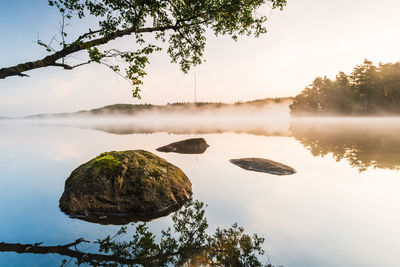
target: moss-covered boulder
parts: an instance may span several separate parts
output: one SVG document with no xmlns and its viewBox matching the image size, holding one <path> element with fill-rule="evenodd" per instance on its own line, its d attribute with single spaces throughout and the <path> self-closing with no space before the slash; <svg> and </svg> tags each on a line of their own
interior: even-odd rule
<svg viewBox="0 0 400 267">
<path fill-rule="evenodd" d="M 209 146 L 204 138 L 192 138 L 188 139 L 176 142 L 158 148 L 155 150 L 162 152 L 172 152 L 184 154 L 200 154 L 204 153 Z"/>
<path fill-rule="evenodd" d="M 192 193 L 190 181 L 182 170 L 163 159 L 149 152 L 141 150 L 119 151 L 113 151 L 104 153 L 75 169 L 65 183 L 65 190 L 60 199 L 60 209 L 70 216 L 94 222 L 117 224 L 125 224 L 132 221 L 149 220 L 166 215 L 180 208 L 189 198 Z"/>
</svg>

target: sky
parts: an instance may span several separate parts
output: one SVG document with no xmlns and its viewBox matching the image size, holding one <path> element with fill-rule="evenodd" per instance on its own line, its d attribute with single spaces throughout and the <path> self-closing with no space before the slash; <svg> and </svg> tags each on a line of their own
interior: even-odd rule
<svg viewBox="0 0 400 267">
<path fill-rule="evenodd" d="M 227 36 L 215 37 L 211 34 L 207 34 L 207 46 L 205 52 L 205 62 L 186 75 L 181 72 L 178 65 L 170 63 L 168 55 L 162 51 L 152 56 L 142 88 L 142 100 L 132 99 L 130 85 L 111 71 L 100 65 L 89 65 L 70 71 L 52 67 L 28 72 L 30 77 L 11 77 L 0 81 L 0 116 L 18 116 L 40 113 L 69 112 L 94 108 L 116 103 L 143 103 L 164 104 L 170 102 L 181 102 L 194 101 L 194 77 L 196 72 L 197 82 L 197 101 L 228 102 L 244 101 L 272 97 L 295 96 L 317 76 L 327 76 L 332 79 L 340 71 L 349 72 L 366 58 L 376 63 L 400 62 L 400 0 L 334 0 L 289 0 L 283 11 L 266 9 L 260 11 L 270 15 L 266 25 L 268 33 L 258 38 L 242 37 L 236 43 Z M 0 68 L 10 66 L 44 57 L 47 53 L 34 42 L 38 39 L 49 40 L 57 31 L 56 26 L 61 18 L 56 10 L 47 5 L 47 0 L 26 1 L 22 0 L 0 1 Z M 113 44 L 126 47 L 135 46 L 134 39 L 126 37 Z M 87 29 L 85 22 L 71 25 L 70 29 L 77 34 Z"/>
</svg>

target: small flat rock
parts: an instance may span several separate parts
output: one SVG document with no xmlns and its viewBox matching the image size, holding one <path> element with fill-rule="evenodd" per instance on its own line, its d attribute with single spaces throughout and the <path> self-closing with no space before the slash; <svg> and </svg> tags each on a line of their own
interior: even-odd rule
<svg viewBox="0 0 400 267">
<path fill-rule="evenodd" d="M 254 171 L 259 172 L 263 172 L 272 174 L 277 175 L 290 175 L 296 173 L 295 169 L 289 166 L 271 160 L 260 158 L 242 158 L 240 159 L 231 159 L 230 162 L 246 170 Z"/>
<path fill-rule="evenodd" d="M 190 138 L 192 139 L 188 139 L 176 142 L 158 148 L 155 150 L 162 152 L 172 152 L 184 154 L 200 154 L 204 153 L 209 146 L 205 140 L 204 138 Z"/>
</svg>

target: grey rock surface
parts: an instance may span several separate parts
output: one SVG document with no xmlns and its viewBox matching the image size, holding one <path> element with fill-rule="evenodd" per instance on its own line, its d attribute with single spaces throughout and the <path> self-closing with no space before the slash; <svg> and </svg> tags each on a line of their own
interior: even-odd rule
<svg viewBox="0 0 400 267">
<path fill-rule="evenodd" d="M 181 169 L 161 158 L 149 152 L 141 150 L 130 150 L 128 151 L 114 151 L 104 153 L 75 169 L 65 183 L 65 190 L 60 199 L 60 209 L 70 216 L 89 221 L 107 224 L 124 224 L 137 220 L 145 221 L 166 215 L 180 208 L 190 197 L 192 193 L 191 182 Z"/>
<path fill-rule="evenodd" d="M 209 146 L 205 140 L 204 138 L 190 138 L 192 139 L 188 139 L 176 142 L 158 148 L 155 150 L 162 152 L 172 152 L 184 154 L 200 154 L 204 153 Z"/>
<path fill-rule="evenodd" d="M 279 175 L 288 175 L 296 173 L 296 170 L 293 168 L 284 164 L 267 159 L 259 158 L 242 158 L 240 159 L 231 159 L 230 162 L 244 169 L 252 171 L 270 173 L 270 174 Z"/>
</svg>

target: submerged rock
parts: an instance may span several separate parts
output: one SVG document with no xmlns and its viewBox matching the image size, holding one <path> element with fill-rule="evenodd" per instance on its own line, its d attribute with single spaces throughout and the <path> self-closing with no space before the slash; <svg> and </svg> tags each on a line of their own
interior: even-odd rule
<svg viewBox="0 0 400 267">
<path fill-rule="evenodd" d="M 231 159 L 230 162 L 244 169 L 252 171 L 260 172 L 264 172 L 277 175 L 288 175 L 296 173 L 296 170 L 289 166 L 271 160 L 260 158 L 244 158 L 240 159 Z"/>
<path fill-rule="evenodd" d="M 205 151 L 209 146 L 205 140 L 204 138 L 190 138 L 192 139 L 188 139 L 176 142 L 170 144 L 156 149 L 157 151 L 166 152 L 172 152 L 184 154 L 200 154 L 205 152 Z"/>
<path fill-rule="evenodd" d="M 117 224 L 125 224 L 132 221 L 149 220 L 166 215 L 173 211 L 177 210 L 188 200 L 192 193 L 191 182 L 182 170 L 163 159 L 149 152 L 141 150 L 119 151 L 113 151 L 104 153 L 75 169 L 65 183 L 65 190 L 60 199 L 60 209 L 70 216 L 93 222 Z"/>
</svg>

